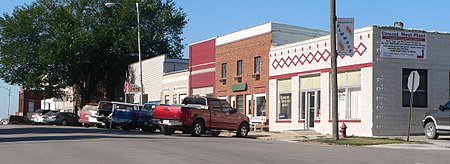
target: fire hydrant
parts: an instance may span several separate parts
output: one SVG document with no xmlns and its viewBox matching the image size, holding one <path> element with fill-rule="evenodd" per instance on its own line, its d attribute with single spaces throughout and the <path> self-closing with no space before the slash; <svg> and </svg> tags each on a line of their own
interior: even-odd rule
<svg viewBox="0 0 450 164">
<path fill-rule="evenodd" d="M 342 137 L 345 138 L 346 136 L 346 131 L 347 127 L 345 123 L 342 123 L 342 125 L 340 127 L 339 133 L 340 132 Z"/>
</svg>

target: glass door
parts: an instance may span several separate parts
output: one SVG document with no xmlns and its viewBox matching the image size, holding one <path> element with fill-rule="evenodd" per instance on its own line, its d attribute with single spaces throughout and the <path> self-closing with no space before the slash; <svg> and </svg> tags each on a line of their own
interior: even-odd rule
<svg viewBox="0 0 450 164">
<path fill-rule="evenodd" d="M 247 115 L 250 119 L 252 115 L 251 114 L 251 108 L 252 100 L 251 95 L 246 95 L 246 97 L 245 101 L 246 101 L 245 105 L 245 109 L 246 117 Z"/>
<path fill-rule="evenodd" d="M 265 103 L 266 103 L 265 94 L 266 93 L 261 93 L 263 94 L 255 94 L 254 97 L 255 101 L 254 99 L 255 109 L 254 107 L 255 111 L 254 116 L 266 116 Z"/>
<path fill-rule="evenodd" d="M 310 129 L 314 128 L 315 120 L 319 120 L 320 118 L 320 91 L 303 91 L 301 94 L 302 98 L 301 105 L 301 119 L 305 119 L 305 129 Z"/>
</svg>

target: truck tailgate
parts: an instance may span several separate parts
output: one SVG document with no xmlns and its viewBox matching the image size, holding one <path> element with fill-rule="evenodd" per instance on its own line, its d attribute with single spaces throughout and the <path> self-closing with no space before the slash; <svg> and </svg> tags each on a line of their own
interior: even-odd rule
<svg viewBox="0 0 450 164">
<path fill-rule="evenodd" d="M 179 106 L 156 106 L 154 110 L 153 117 L 153 118 L 158 119 L 179 120 L 181 119 L 181 107 Z"/>
</svg>

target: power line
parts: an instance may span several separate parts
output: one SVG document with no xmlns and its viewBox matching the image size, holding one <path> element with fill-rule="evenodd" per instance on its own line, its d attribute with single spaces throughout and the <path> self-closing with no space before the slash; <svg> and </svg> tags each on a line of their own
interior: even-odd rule
<svg viewBox="0 0 450 164">
<path fill-rule="evenodd" d="M 195 12 L 199 11 L 206 8 L 211 7 L 225 1 L 226 0 L 222 0 L 215 2 L 211 4 L 201 7 L 191 11 L 187 12 L 187 14 L 191 14 Z"/>
</svg>

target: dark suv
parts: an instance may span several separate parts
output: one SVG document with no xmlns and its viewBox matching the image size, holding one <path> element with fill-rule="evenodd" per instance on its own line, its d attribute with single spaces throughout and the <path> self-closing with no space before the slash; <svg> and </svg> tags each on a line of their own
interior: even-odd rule
<svg viewBox="0 0 450 164">
<path fill-rule="evenodd" d="M 422 120 L 422 124 L 424 128 L 425 136 L 430 139 L 436 139 L 438 138 L 440 134 L 450 134 L 450 101 L 444 105 L 440 105 L 438 109 L 436 109 L 426 112 L 425 115 L 424 119 Z"/>
<path fill-rule="evenodd" d="M 25 116 L 19 116 L 11 115 L 9 118 L 9 123 L 7 124 L 18 125 L 31 125 L 32 123 L 32 121 Z"/>
</svg>

